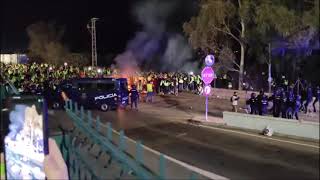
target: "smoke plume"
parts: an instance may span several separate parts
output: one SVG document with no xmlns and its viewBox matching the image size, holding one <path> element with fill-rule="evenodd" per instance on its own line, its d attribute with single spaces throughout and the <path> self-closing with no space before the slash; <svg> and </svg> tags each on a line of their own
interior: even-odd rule
<svg viewBox="0 0 320 180">
<path fill-rule="evenodd" d="M 140 68 L 145 69 L 152 69 L 158 71 L 194 71 L 198 64 L 196 63 L 189 63 L 192 57 L 192 51 L 184 37 L 178 33 L 167 32 L 167 23 L 168 19 L 177 6 L 177 3 L 171 1 L 157 0 L 144 0 L 137 3 L 132 12 L 137 21 L 142 26 L 142 30 L 136 33 L 134 38 L 128 42 L 125 52 L 119 55 L 115 58 L 116 65 L 122 72 L 125 71 L 127 75 L 132 73 Z"/>
</svg>

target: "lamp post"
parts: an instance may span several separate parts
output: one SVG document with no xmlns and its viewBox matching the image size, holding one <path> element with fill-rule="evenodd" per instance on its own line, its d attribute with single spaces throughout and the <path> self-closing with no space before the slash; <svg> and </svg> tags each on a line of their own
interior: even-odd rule
<svg viewBox="0 0 320 180">
<path fill-rule="evenodd" d="M 91 44 L 92 50 L 91 48 L 92 54 L 92 65 L 93 67 L 97 66 L 97 54 L 96 37 L 96 21 L 99 19 L 97 18 L 91 18 L 91 25 L 87 24 L 87 27 L 91 34 Z"/>
<path fill-rule="evenodd" d="M 271 93 L 272 79 L 272 66 L 271 51 L 271 43 L 269 43 L 268 46 L 268 53 L 269 51 L 268 55 L 269 53 L 268 62 L 268 92 Z"/>
</svg>

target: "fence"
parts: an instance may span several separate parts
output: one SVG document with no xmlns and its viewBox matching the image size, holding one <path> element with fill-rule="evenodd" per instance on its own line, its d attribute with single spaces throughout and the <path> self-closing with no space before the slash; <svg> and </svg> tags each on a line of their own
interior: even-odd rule
<svg viewBox="0 0 320 180">
<path fill-rule="evenodd" d="M 111 128 L 111 123 L 102 124 L 99 117 L 93 118 L 91 110 L 85 111 L 83 107 L 79 108 L 77 103 L 72 103 L 71 101 L 67 101 L 65 106 L 66 112 L 74 124 L 74 129 L 69 132 L 63 132 L 63 135 L 55 138 L 59 145 L 69 170 L 69 175 L 71 179 L 157 179 L 190 179 L 207 178 L 175 162 L 168 160 L 165 155 L 156 153 L 142 145 L 141 141 L 134 141 L 125 136 L 124 130 L 118 132 Z"/>
</svg>

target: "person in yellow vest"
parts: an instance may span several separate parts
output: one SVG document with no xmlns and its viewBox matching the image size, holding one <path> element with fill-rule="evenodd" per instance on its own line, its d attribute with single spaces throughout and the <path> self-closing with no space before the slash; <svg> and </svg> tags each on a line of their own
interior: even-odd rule
<svg viewBox="0 0 320 180">
<path fill-rule="evenodd" d="M 183 89 L 183 86 L 184 82 L 183 78 L 180 76 L 179 81 L 179 89 L 178 87 L 179 91 L 180 93 Z"/>
<path fill-rule="evenodd" d="M 147 86 L 147 95 L 146 102 L 151 102 L 152 104 L 153 100 L 154 91 L 153 88 L 153 83 L 150 81 L 148 81 Z"/>
</svg>

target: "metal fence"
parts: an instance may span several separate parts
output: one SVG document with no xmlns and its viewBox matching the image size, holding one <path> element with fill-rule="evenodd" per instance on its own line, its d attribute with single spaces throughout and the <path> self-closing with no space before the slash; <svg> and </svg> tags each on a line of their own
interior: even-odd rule
<svg viewBox="0 0 320 180">
<path fill-rule="evenodd" d="M 65 107 L 66 112 L 74 124 L 74 129 L 69 132 L 63 132 L 63 135 L 56 137 L 56 141 L 60 144 L 60 148 L 68 167 L 70 179 L 170 179 L 174 178 L 185 179 L 194 179 L 201 178 L 201 175 L 176 163 L 170 161 L 162 154 L 156 154 L 145 148 L 140 141 L 134 141 L 125 136 L 124 130 L 118 132 L 111 128 L 111 123 L 102 124 L 99 117 L 93 118 L 91 110 L 85 111 L 83 107 L 78 108 L 78 104 L 71 101 L 67 101 Z"/>
</svg>

